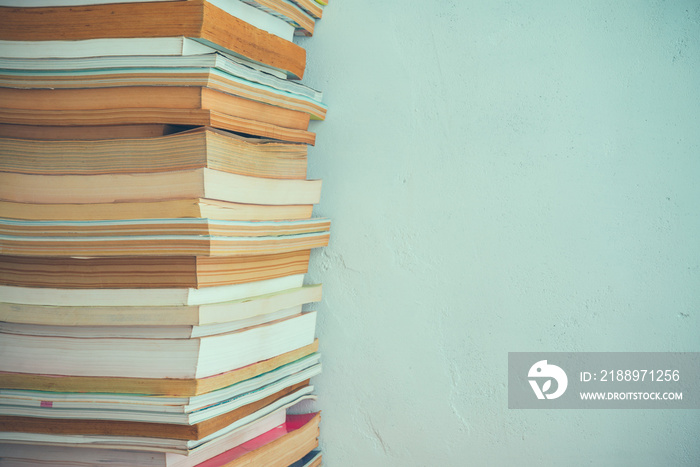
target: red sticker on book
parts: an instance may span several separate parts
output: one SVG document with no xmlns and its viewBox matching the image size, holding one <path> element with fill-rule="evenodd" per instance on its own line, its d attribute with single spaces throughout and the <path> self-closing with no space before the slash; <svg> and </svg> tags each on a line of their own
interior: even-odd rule
<svg viewBox="0 0 700 467">
<path fill-rule="evenodd" d="M 41 407 L 47 407 L 51 408 L 53 406 L 53 402 L 51 401 L 41 401 L 40 406 Z"/>
</svg>

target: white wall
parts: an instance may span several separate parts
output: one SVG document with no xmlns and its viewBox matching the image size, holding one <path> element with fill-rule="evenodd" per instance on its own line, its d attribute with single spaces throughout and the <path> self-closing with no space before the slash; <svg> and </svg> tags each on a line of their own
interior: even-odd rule
<svg viewBox="0 0 700 467">
<path fill-rule="evenodd" d="M 700 351 L 700 6 L 697 1 L 403 1 L 331 0 L 313 38 L 299 40 L 309 54 L 305 83 L 323 90 L 330 110 L 327 120 L 313 126 L 318 143 L 310 152 L 310 177 L 324 179 L 324 192 L 315 214 L 333 218 L 331 246 L 313 254 L 309 282 L 324 282 L 319 331 L 325 373 L 315 379 L 322 414 L 322 446 L 327 466 L 598 465 L 700 465 L 700 411 L 687 410 L 508 410 L 507 405 L 507 351 Z"/>
</svg>

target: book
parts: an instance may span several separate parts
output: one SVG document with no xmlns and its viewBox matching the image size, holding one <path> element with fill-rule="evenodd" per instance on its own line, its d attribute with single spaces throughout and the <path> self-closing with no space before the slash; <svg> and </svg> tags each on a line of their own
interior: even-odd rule
<svg viewBox="0 0 700 467">
<path fill-rule="evenodd" d="M 94 64 L 106 59 L 113 58 L 117 60 L 121 57 L 138 57 L 142 60 L 153 58 L 153 64 L 161 63 L 161 60 L 179 60 L 185 58 L 196 62 L 199 56 L 221 55 L 230 61 L 238 64 L 245 68 L 267 75 L 268 80 L 281 85 L 286 82 L 291 86 L 299 83 L 287 79 L 287 74 L 265 65 L 241 58 L 192 39 L 181 36 L 159 38 L 149 37 L 70 40 L 38 41 L 16 41 L 0 40 L 0 59 L 13 59 L 26 62 L 26 66 L 20 64 L 19 69 L 32 69 L 31 62 L 55 59 L 84 59 Z M 9 62 L 3 62 L 3 68 L 7 68 Z M 121 68 L 117 65 L 113 68 Z"/>
<path fill-rule="evenodd" d="M 153 421 L 145 422 L 124 420 L 119 418 L 145 418 L 153 420 L 170 420 L 177 417 L 173 416 L 131 413 L 127 412 L 89 411 L 72 409 L 68 411 L 48 410 L 55 413 L 49 416 L 28 416 L 4 415 L 8 412 L 13 413 L 31 412 L 35 414 L 41 410 L 14 410 L 9 406 L 0 417 L 0 424 L 4 431 L 19 433 L 34 433 L 76 435 L 120 436 L 139 437 L 149 437 L 156 433 L 160 437 L 176 440 L 199 441 L 218 432 L 268 406 L 290 395 L 302 390 L 309 394 L 311 389 L 307 380 L 272 392 L 264 389 L 242 397 L 234 403 L 224 404 L 226 412 L 205 419 L 205 415 L 199 413 L 194 423 L 178 423 L 170 421 Z M 84 411 L 101 418 L 89 419 L 80 417 Z M 192 416 L 183 415 L 179 418 L 193 420 Z"/>
<path fill-rule="evenodd" d="M 42 72 L 52 76 L 70 75 L 83 73 L 89 76 L 89 72 L 101 73 L 128 73 L 143 69 L 164 72 L 174 71 L 214 69 L 239 83 L 258 88 L 279 91 L 292 97 L 301 98 L 323 105 L 323 93 L 298 81 L 282 79 L 275 74 L 252 63 L 215 50 L 186 38 L 101 39 L 76 41 L 43 41 L 38 43 L 22 41 L 0 41 L 0 70 L 11 76 L 16 73 L 29 74 L 33 72 Z M 90 53 L 88 45 L 94 49 L 95 53 Z M 43 48 L 33 47 L 40 43 Z"/>
<path fill-rule="evenodd" d="M 327 4 L 327 0 L 290 0 L 312 16 L 317 19 L 321 18 L 323 13 L 323 9 Z"/>
<path fill-rule="evenodd" d="M 5 124 L 0 122 L 0 137 L 5 138 L 40 140 L 44 141 L 59 140 L 71 140 L 82 141 L 155 137 L 170 134 L 195 128 L 194 126 L 184 126 L 161 124 L 134 124 L 90 126 L 60 126 Z"/>
<path fill-rule="evenodd" d="M 0 171 L 18 173 L 48 175 L 91 175 L 111 173 L 153 173 L 204 168 L 254 177 L 284 179 L 305 179 L 307 166 L 307 146 L 299 143 L 288 143 L 266 139 L 247 138 L 212 128 L 201 127 L 190 130 L 158 137 L 121 139 L 117 138 L 88 141 L 63 140 L 51 141 L 28 139 L 0 138 Z"/>
<path fill-rule="evenodd" d="M 228 257 L 184 256 L 155 256 L 87 258 L 83 257 L 29 257 L 0 255 L 0 285 L 27 287 L 79 289 L 142 289 L 198 288 L 247 283 L 306 273 L 308 268 L 310 250 L 267 255 Z"/>
<path fill-rule="evenodd" d="M 295 29 L 295 35 L 312 36 L 314 31 L 315 19 L 312 15 L 292 1 L 286 0 L 241 0 L 247 4 L 253 6 L 292 25 Z"/>
<path fill-rule="evenodd" d="M 99 310 L 99 307 L 132 307 L 136 310 L 143 307 L 162 307 L 166 310 L 182 306 L 214 305 L 213 317 L 222 311 L 216 309 L 216 303 L 222 303 L 224 307 L 228 307 L 230 302 L 252 299 L 257 296 L 265 296 L 301 287 L 304 280 L 304 273 L 298 273 L 262 280 L 243 283 L 199 288 L 192 287 L 172 288 L 55 288 L 0 285 L 0 300 L 11 305 L 26 305 L 66 307 L 84 307 Z M 183 318 L 186 323 L 199 324 L 199 317 Z M 204 325 L 212 322 L 204 320 Z"/>
<path fill-rule="evenodd" d="M 292 40 L 294 32 L 294 30 L 280 21 L 275 20 L 266 15 L 261 14 L 243 1 L 235 0 L 208 0 L 211 4 L 221 9 L 227 13 L 251 25 L 287 40 Z M 22 7 L 26 8 L 47 7 L 80 6 L 121 3 L 136 3 L 166 1 L 174 1 L 172 0 L 0 0 L 0 6 L 9 7 Z"/>
<path fill-rule="evenodd" d="M 75 448 L 55 444 L 31 445 L 12 443 L 0 444 L 0 455 L 9 462 L 13 462 L 19 465 L 34 465 L 31 463 L 59 463 L 64 466 L 107 465 L 114 467 L 132 467 L 136 465 L 154 467 L 193 467 L 215 456 L 230 452 L 231 457 L 239 455 L 241 451 L 229 452 L 242 445 L 244 453 L 256 449 L 263 439 L 259 439 L 254 445 L 244 443 L 273 430 L 273 434 L 265 436 L 265 440 L 275 440 L 302 430 L 302 438 L 318 437 L 319 414 L 287 415 L 288 408 L 281 408 L 218 439 L 183 454 L 167 452 L 128 450 L 117 449 L 113 446 L 106 446 L 102 449 L 86 446 Z M 300 444 L 298 436 L 286 443 L 290 445 Z M 267 465 L 255 463 L 255 458 L 247 465 Z M 307 396 L 299 399 L 303 402 L 312 398 Z"/>
<path fill-rule="evenodd" d="M 286 387 L 303 381 L 319 374 L 321 370 L 320 354 L 314 353 L 237 383 L 199 395 L 178 397 L 135 394 L 42 391 L 13 389 L 0 389 L 0 403 L 4 406 L 17 408 L 22 407 L 30 411 L 23 415 L 49 416 L 52 411 L 67 412 L 73 410 L 77 412 L 68 415 L 83 418 L 95 417 L 92 412 L 99 414 L 99 419 L 108 419 L 114 417 L 113 412 L 121 419 L 125 417 L 135 418 L 131 412 L 140 413 L 142 417 L 155 416 L 171 416 L 176 423 L 199 421 L 226 412 L 228 407 L 218 407 L 231 403 L 238 404 L 241 397 L 264 388 L 272 389 Z M 199 415 L 204 410 L 205 416 Z"/>
<path fill-rule="evenodd" d="M 0 253 L 19 256 L 86 257 L 139 256 L 239 256 L 266 255 L 304 250 L 328 245 L 330 221 L 323 219 L 263 222 L 222 221 L 206 219 L 163 219 L 150 221 L 136 220 L 108 221 L 26 221 L 0 218 Z"/>
<path fill-rule="evenodd" d="M 137 219 L 183 218 L 187 217 L 237 221 L 267 221 L 297 219 L 309 219 L 312 214 L 313 205 L 260 205 L 236 203 L 200 198 L 146 202 L 128 202 L 68 204 L 27 203 L 4 201 L 0 200 L 0 215 L 6 218 L 32 220 L 69 220 L 78 221 L 101 220 Z"/>
<path fill-rule="evenodd" d="M 302 251 L 327 246 L 329 237 L 328 232 L 316 232 L 304 234 L 263 237 L 249 237 L 178 235 L 80 237 L 34 237 L 0 236 L 0 254 L 33 257 L 137 257 L 169 256 L 232 257 L 279 254 L 289 252 Z"/>
<path fill-rule="evenodd" d="M 318 354 L 314 354 L 265 374 L 213 392 L 190 398 L 181 398 L 135 395 L 84 393 L 59 393 L 17 390 L 0 390 L 3 407 L 0 419 L 5 431 L 32 433 L 76 434 L 122 436 L 141 436 L 148 437 L 155 433 L 162 437 L 186 440 L 197 440 L 202 439 L 283 398 L 302 389 L 308 391 L 309 378 L 318 375 L 321 370 Z"/>
<path fill-rule="evenodd" d="M 34 289 L 0 286 L 0 316 L 0 320 L 5 326 L 13 324 L 72 327 L 99 327 L 104 333 L 117 332 L 126 332 L 126 326 L 133 333 L 140 333 L 139 329 L 144 328 L 144 332 L 162 333 L 179 337 L 194 337 L 216 333 L 222 324 L 229 326 L 233 323 L 260 319 L 265 316 L 295 308 L 303 304 L 321 301 L 321 284 L 292 288 L 275 292 L 221 302 L 192 305 L 159 305 L 121 306 L 109 300 L 112 295 L 109 291 L 96 290 L 92 295 L 98 295 L 99 300 L 95 300 L 99 305 L 81 306 L 14 303 L 6 300 L 22 300 L 55 303 L 65 303 L 65 298 L 51 300 L 57 295 L 67 291 L 54 289 L 42 290 L 45 298 L 38 300 Z M 130 289 L 122 289 L 121 296 L 129 294 Z M 176 296 L 179 290 L 174 290 L 171 299 Z M 130 295 L 132 300 L 142 294 Z M 162 331 L 153 328 L 167 328 Z M 237 286 L 218 286 L 224 288 Z"/>
<path fill-rule="evenodd" d="M 288 467 L 317 467 L 321 465 L 322 461 L 322 455 L 320 449 L 311 451 L 301 459 L 294 463 L 289 465 Z"/>
<path fill-rule="evenodd" d="M 67 58 L 26 58 L 0 57 L 0 86 L 24 89 L 56 89 L 140 86 L 203 86 L 240 97 L 307 113 L 314 119 L 321 120 L 325 118 L 327 107 L 322 101 L 322 93 L 297 82 L 278 78 L 218 53 L 210 53 L 201 55 L 179 56 L 110 56 Z"/>
<path fill-rule="evenodd" d="M 201 462 L 241 444 L 241 435 L 245 435 L 249 427 L 257 425 L 257 421 L 274 418 L 277 424 L 284 423 L 285 417 L 279 413 L 305 402 L 316 398 L 308 393 L 314 388 L 308 386 L 283 398 L 200 440 L 183 440 L 159 437 L 157 433 L 151 433 L 151 436 L 107 436 L 95 434 L 79 435 L 18 432 L 0 432 L 0 446 L 7 443 L 14 444 L 23 444 L 28 443 L 36 445 L 53 446 L 98 447 L 98 448 L 161 452 L 199 458 Z M 182 461 L 180 457 L 173 458 Z"/>
<path fill-rule="evenodd" d="M 232 221 L 203 218 L 122 219 L 118 220 L 62 221 L 17 220 L 0 217 L 0 236 L 66 238 L 130 236 L 161 236 L 170 235 L 193 236 L 251 237 L 290 236 L 319 232 L 328 232 L 330 228 L 330 220 L 323 218 L 271 221 Z"/>
<path fill-rule="evenodd" d="M 103 393 L 142 394 L 182 397 L 196 396 L 212 392 L 268 372 L 318 351 L 318 340 L 311 344 L 300 348 L 238 369 L 205 378 L 164 379 L 160 378 L 135 378 L 45 375 L 7 372 L 0 372 L 0 388 L 58 392 L 80 392 Z"/>
<path fill-rule="evenodd" d="M 314 144 L 315 135 L 307 130 L 310 118 L 309 114 L 243 98 L 205 87 L 147 86 L 75 89 L 22 89 L 0 88 L 0 101 L 4 104 L 0 110 L 0 122 L 7 124 L 28 125 L 71 126 L 138 124 L 161 124 L 207 126 L 278 140 Z"/>
<path fill-rule="evenodd" d="M 212 467 L 216 466 L 239 467 L 254 465 L 263 465 L 267 467 L 286 467 L 304 457 L 306 453 L 318 447 L 320 413 L 311 414 L 288 415 L 285 426 L 280 426 L 246 442 L 237 447 L 201 463 L 199 467 Z"/>
<path fill-rule="evenodd" d="M 103 203 L 157 201 L 192 198 L 202 198 L 246 204 L 289 205 L 315 204 L 320 200 L 321 180 L 295 180 L 273 179 L 245 176 L 203 168 L 156 173 L 144 173 L 81 175 L 43 175 L 0 172 L 0 199 L 13 202 L 58 204 L 79 203 Z"/>
<path fill-rule="evenodd" d="M 38 257 L 152 257 L 157 255 L 166 256 L 231 257 L 280 254 L 288 252 L 303 251 L 328 245 L 329 235 L 326 231 L 305 234 L 264 237 L 237 237 L 182 235 L 90 237 L 22 237 L 0 236 L 0 253 L 17 256 Z"/>
<path fill-rule="evenodd" d="M 300 315 L 225 334 L 188 339 L 163 339 L 73 338 L 8 334 L 0 334 L 0 352 L 4 356 L 0 363 L 0 372 L 98 377 L 199 379 L 234 370 L 311 344 L 314 340 L 316 312 L 307 312 Z"/>
<path fill-rule="evenodd" d="M 70 337 L 77 338 L 140 338 L 179 339 L 203 337 L 227 333 L 283 319 L 297 315 L 302 312 L 302 305 L 295 306 L 257 315 L 242 319 L 199 326 L 182 326 L 172 325 L 166 320 L 159 325 L 145 326 L 121 325 L 119 321 L 106 326 L 95 326 L 73 325 L 68 323 L 52 325 L 40 324 L 0 322 L 0 333 L 40 336 Z M 17 308 L 22 309 L 27 307 L 20 306 Z M 0 304 L 0 309 L 6 304 Z"/>
<path fill-rule="evenodd" d="M 0 88 L 0 100 L 2 104 L 2 115 L 21 117 L 4 123 L 21 124 L 25 115 L 31 115 L 34 110 L 41 118 L 50 119 L 52 115 L 71 115 L 71 112 L 82 112 L 90 115 L 93 111 L 118 113 L 131 109 L 142 109 L 153 112 L 162 109 L 164 114 L 175 113 L 179 110 L 194 112 L 201 110 L 216 112 L 234 117 L 250 119 L 260 123 L 298 130 L 307 130 L 310 118 L 306 113 L 250 100 L 203 86 L 153 86 L 131 86 L 77 89 L 32 89 Z M 179 123 L 178 122 L 144 122 L 142 123 Z M 88 125 L 98 125 L 98 123 L 88 123 Z M 140 123 L 134 121 L 126 123 Z"/>
<path fill-rule="evenodd" d="M 147 38 L 188 37 L 228 53 L 270 66 L 286 73 L 292 77 L 303 77 L 306 56 L 304 49 L 290 41 L 276 36 L 249 24 L 204 0 L 190 0 L 188 1 L 137 2 L 102 5 L 25 8 L 9 7 L 0 7 L 0 40 L 13 41 L 42 41 L 123 38 Z"/>
</svg>

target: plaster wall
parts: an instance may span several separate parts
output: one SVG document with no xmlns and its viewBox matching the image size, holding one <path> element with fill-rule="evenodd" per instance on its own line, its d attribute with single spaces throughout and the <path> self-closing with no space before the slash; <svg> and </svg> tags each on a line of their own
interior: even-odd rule
<svg viewBox="0 0 700 467">
<path fill-rule="evenodd" d="M 403 1 L 331 0 L 313 38 L 298 40 L 309 52 L 305 83 L 324 91 L 330 109 L 327 120 L 314 125 L 318 144 L 310 150 L 310 177 L 324 179 L 323 197 L 314 214 L 333 218 L 331 245 L 313 254 L 309 282 L 324 282 L 324 301 L 317 305 L 324 373 L 314 380 L 323 414 L 321 442 L 327 466 L 597 465 L 700 466 L 700 412 L 689 410 L 508 410 L 507 405 L 507 352 L 521 351 L 700 351 L 700 4 L 695 1 Z"/>
</svg>

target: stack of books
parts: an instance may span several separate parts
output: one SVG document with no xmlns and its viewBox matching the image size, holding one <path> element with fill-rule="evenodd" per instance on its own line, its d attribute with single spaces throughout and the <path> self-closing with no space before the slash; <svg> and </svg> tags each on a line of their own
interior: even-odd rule
<svg viewBox="0 0 700 467">
<path fill-rule="evenodd" d="M 0 465 L 219 466 L 319 466 L 319 413 L 305 413 L 314 397 L 310 379 L 322 371 L 315 332 L 316 313 L 303 306 L 321 299 L 321 285 L 304 285 L 311 249 L 328 245 L 330 220 L 311 217 L 313 206 L 320 198 L 321 181 L 306 179 L 307 145 L 315 143 L 308 121 L 325 119 L 326 109 L 320 93 L 301 84 L 306 52 L 292 41 L 295 34 L 311 35 L 326 2 L 319 0 L 0 0 Z"/>
</svg>

